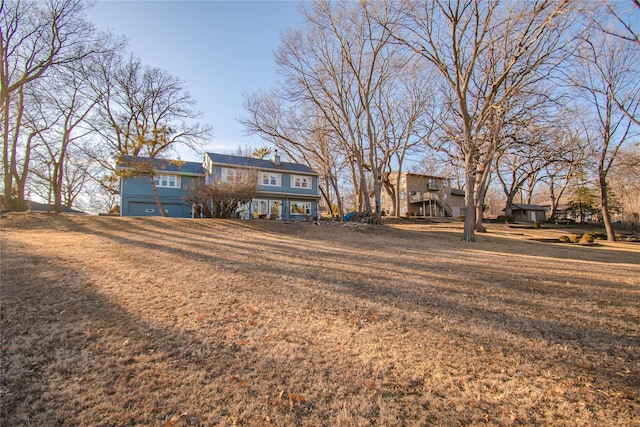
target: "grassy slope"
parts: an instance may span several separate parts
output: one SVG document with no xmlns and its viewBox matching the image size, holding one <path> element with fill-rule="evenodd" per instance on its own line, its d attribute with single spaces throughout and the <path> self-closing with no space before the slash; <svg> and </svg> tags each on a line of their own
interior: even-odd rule
<svg viewBox="0 0 640 427">
<path fill-rule="evenodd" d="M 302 225 L 231 221 L 12 215 L 1 218 L 2 241 L 0 425 L 379 425 L 636 425 L 640 406 L 640 254 L 637 244 L 619 243 L 587 247 L 534 242 L 529 237 L 556 237 L 556 231 L 515 230 L 496 225 L 475 244 L 460 243 L 457 225 L 400 225 L 382 228 Z"/>
</svg>

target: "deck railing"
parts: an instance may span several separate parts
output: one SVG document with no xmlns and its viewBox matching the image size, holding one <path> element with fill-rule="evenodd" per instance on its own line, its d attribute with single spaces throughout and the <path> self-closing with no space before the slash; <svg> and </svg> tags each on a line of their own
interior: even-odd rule
<svg viewBox="0 0 640 427">
<path fill-rule="evenodd" d="M 453 211 L 450 205 L 446 201 L 442 199 L 438 193 L 432 192 L 425 193 L 419 192 L 414 193 L 416 194 L 410 194 L 408 198 L 410 203 L 420 203 L 428 201 L 436 201 L 450 217 Z"/>
</svg>

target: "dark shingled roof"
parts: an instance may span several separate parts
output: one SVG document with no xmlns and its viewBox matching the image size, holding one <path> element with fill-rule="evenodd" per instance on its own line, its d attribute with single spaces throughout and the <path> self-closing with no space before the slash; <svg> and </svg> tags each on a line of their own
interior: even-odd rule
<svg viewBox="0 0 640 427">
<path fill-rule="evenodd" d="M 545 211 L 548 209 L 545 207 L 540 205 L 528 204 L 518 204 L 514 203 L 511 205 L 515 208 L 524 210 L 535 211 Z"/>
<path fill-rule="evenodd" d="M 47 204 L 31 201 L 30 204 L 29 212 L 54 212 L 55 208 L 53 204 Z M 84 214 L 86 213 L 75 209 L 73 209 L 63 205 L 61 208 L 61 213 L 74 214 Z"/>
<path fill-rule="evenodd" d="M 199 175 L 204 175 L 204 170 L 201 162 L 189 162 L 180 160 L 160 159 L 153 159 L 154 170 L 186 174 Z M 146 157 L 142 157 L 124 156 L 123 159 L 118 162 L 118 168 L 130 168 L 137 162 L 148 162 L 150 159 Z"/>
<path fill-rule="evenodd" d="M 294 172 L 317 175 L 317 172 L 308 166 L 301 164 L 285 162 L 282 162 L 278 165 L 274 164 L 272 160 L 245 157 L 213 153 L 206 153 L 206 154 L 214 164 L 223 165 L 231 165 L 261 169 L 266 169 L 290 172 Z"/>
</svg>

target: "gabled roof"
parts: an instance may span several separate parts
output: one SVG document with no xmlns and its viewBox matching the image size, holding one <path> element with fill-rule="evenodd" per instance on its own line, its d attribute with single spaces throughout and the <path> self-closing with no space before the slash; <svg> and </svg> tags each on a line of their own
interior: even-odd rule
<svg viewBox="0 0 640 427">
<path fill-rule="evenodd" d="M 153 159 L 153 170 L 159 172 L 166 172 L 177 173 L 183 175 L 195 175 L 197 176 L 204 175 L 204 170 L 201 162 L 190 162 L 179 160 L 161 159 Z M 135 169 L 136 164 L 140 164 L 151 161 L 146 157 L 142 157 L 124 156 L 117 164 L 118 169 Z"/>
<path fill-rule="evenodd" d="M 55 208 L 53 204 L 48 204 L 31 201 L 29 211 L 32 212 L 54 212 Z M 84 214 L 86 213 L 75 209 L 73 209 L 63 205 L 61 208 L 61 213 L 74 214 Z"/>
<path fill-rule="evenodd" d="M 545 211 L 548 209 L 544 206 L 531 204 L 514 204 L 516 203 L 512 204 L 513 208 L 524 210 L 533 211 Z"/>
<path fill-rule="evenodd" d="M 424 178 L 433 178 L 441 180 L 447 180 L 450 178 L 441 176 L 435 175 L 424 174 L 411 172 L 403 172 L 402 171 L 401 176 L 405 176 L 409 177 L 410 176 Z M 397 172 L 391 172 L 391 175 L 397 175 Z"/>
<path fill-rule="evenodd" d="M 214 165 L 227 165 L 252 168 L 266 170 L 274 170 L 284 172 L 294 172 L 298 173 L 318 175 L 313 169 L 308 166 L 301 164 L 285 162 L 280 162 L 278 166 L 271 160 L 253 158 L 230 155 L 213 153 L 206 153 L 206 154 Z"/>
</svg>

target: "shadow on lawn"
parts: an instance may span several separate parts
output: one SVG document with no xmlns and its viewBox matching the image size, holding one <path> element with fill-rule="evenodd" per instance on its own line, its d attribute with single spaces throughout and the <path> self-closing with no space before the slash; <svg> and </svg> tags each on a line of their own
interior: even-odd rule
<svg viewBox="0 0 640 427">
<path fill-rule="evenodd" d="M 52 255 L 46 258 L 30 253 L 29 248 L 8 248 L 9 244 L 3 244 L 2 295 L 2 333 L 0 426 L 29 425 L 130 425 L 151 424 L 176 425 L 177 420 L 186 425 L 230 424 L 232 420 L 259 423 L 261 415 L 291 424 L 300 424 L 308 411 L 304 403 L 275 395 L 271 401 L 264 401 L 238 380 L 253 375 L 251 366 L 239 364 L 237 359 L 247 355 L 241 346 L 222 342 L 203 345 L 201 339 L 136 315 L 127 308 L 97 292 L 79 265 L 70 264 L 64 256 Z M 262 354 L 259 359 L 282 374 L 273 386 L 287 387 L 287 355 Z M 114 239 L 117 243 L 128 245 L 136 240 Z M 258 403 L 248 405 L 248 395 Z"/>
<path fill-rule="evenodd" d="M 390 307 L 400 308 L 408 312 L 423 310 L 435 316 L 447 316 L 452 322 L 484 324 L 489 332 L 498 330 L 527 339 L 538 339 L 580 350 L 594 356 L 620 354 L 625 358 L 639 354 L 640 344 L 638 319 L 640 291 L 635 285 L 621 283 L 612 271 L 611 279 L 592 283 L 582 264 L 574 265 L 560 260 L 543 270 L 532 271 L 526 266 L 511 270 L 509 278 L 505 278 L 505 268 L 499 264 L 499 257 L 481 265 L 476 265 L 472 274 L 460 268 L 455 247 L 446 259 L 431 264 L 427 257 L 416 264 L 415 260 L 406 262 L 395 256 L 405 243 L 409 244 L 416 239 L 411 232 L 390 233 L 392 246 L 361 254 L 356 247 L 328 250 L 323 246 L 306 247 L 300 242 L 292 243 L 288 236 L 278 234 L 279 242 L 261 241 L 260 263 L 256 263 L 255 242 L 237 242 L 238 230 L 247 230 L 246 224 L 232 221 L 200 224 L 198 228 L 177 226 L 176 231 L 191 234 L 188 243 L 172 234 L 172 229 L 160 229 L 155 219 L 135 220 L 125 228 L 126 236 L 87 230 L 123 244 L 137 246 L 218 265 L 226 265 L 239 274 L 254 275 L 258 266 L 261 275 L 270 275 L 276 280 L 284 275 L 291 279 L 292 291 L 309 294 L 319 293 L 303 283 L 308 278 L 330 286 L 329 295 L 324 288 L 319 296 L 327 298 L 332 293 Z M 600 367 L 597 375 L 605 379 L 622 381 L 626 386 L 640 387 L 640 376 L 619 376 L 620 366 Z M 566 248 L 564 260 L 600 262 L 598 255 L 589 248 Z M 350 265 L 370 265 L 373 279 L 352 273 Z M 392 284 L 384 279 L 413 271 L 423 278 L 407 277 L 401 283 Z M 288 254 L 291 261 L 285 265 L 268 261 L 273 254 Z M 324 268 L 309 268 L 304 260 L 325 259 Z M 185 245 L 184 249 L 167 248 L 164 243 L 169 240 Z M 619 301 L 616 297 L 617 292 L 630 292 L 636 295 Z M 433 239 L 452 239 L 451 232 L 436 233 Z M 531 248 L 531 242 L 523 242 L 522 247 L 535 254 L 538 247 Z M 155 238 L 156 243 L 139 240 L 140 235 Z M 386 237 L 387 230 L 377 230 L 376 235 Z M 319 241 L 332 242 L 329 235 Z M 209 231 L 210 235 L 203 235 L 201 229 Z M 452 287 L 449 282 L 460 282 Z M 246 260 L 238 261 L 237 255 Z M 496 253 L 496 247 L 488 251 Z M 632 261 L 626 258 L 620 262 Z"/>
<path fill-rule="evenodd" d="M 390 233 L 389 247 L 362 248 L 360 244 L 338 248 L 326 248 L 332 241 L 329 233 L 309 240 L 303 229 L 299 238 L 271 231 L 273 239 L 238 241 L 238 234 L 254 231 L 259 239 L 263 231 L 235 221 L 199 222 L 195 225 L 176 222 L 174 226 L 151 219 L 122 220 L 110 218 L 91 219 L 91 223 L 60 218 L 74 232 L 96 235 L 111 242 L 173 258 L 198 261 L 213 269 L 222 266 L 239 275 L 263 277 L 264 296 L 276 304 L 280 295 L 271 283 L 290 288 L 289 297 L 329 318 L 335 315 L 330 307 L 343 305 L 346 297 L 353 312 L 373 310 L 393 316 L 418 314 L 420 326 L 427 334 L 435 318 L 445 318 L 451 332 L 462 346 L 492 348 L 504 353 L 504 359 L 527 360 L 534 365 L 544 360 L 540 369 L 563 367 L 577 377 L 586 375 L 602 388 L 640 390 L 637 361 L 640 350 L 637 300 L 626 315 L 610 311 L 626 307 L 616 301 L 616 291 L 638 292 L 637 288 L 614 280 L 591 283 L 587 276 L 577 274 L 582 267 L 559 262 L 544 271 L 544 282 L 528 269 L 512 269 L 508 278 L 498 262 L 503 254 L 491 247 L 490 262 L 473 266 L 474 272 L 460 270 L 453 234 L 436 232 L 429 244 L 442 238 L 451 245 L 436 263 L 421 255 L 426 246 L 410 232 Z M 25 252 L 19 255 L 25 264 L 34 266 L 9 281 L 3 280 L 3 345 L 10 346 L 3 354 L 3 389 L 12 390 L 2 398 L 2 424 L 12 420 L 51 423 L 39 417 L 47 407 L 60 407 L 58 422 L 91 423 L 81 413 L 96 405 L 99 414 L 113 414 L 102 422 L 120 424 L 128 422 L 166 421 L 181 409 L 166 402 L 176 402 L 176 392 L 185 392 L 189 386 L 181 377 L 173 383 L 158 383 L 151 366 L 196 372 L 203 388 L 220 381 L 236 363 L 240 349 L 233 346 L 212 347 L 205 357 L 194 356 L 192 350 L 202 345 L 194 337 L 172 328 L 162 327 L 128 311 L 86 286 L 82 271 L 66 262 L 59 254 L 45 259 Z M 511 345 L 532 340 L 544 341 L 579 354 L 580 364 L 575 358 L 547 357 L 544 347 L 531 349 Z M 243 401 L 246 390 L 238 390 L 234 396 L 217 396 L 215 387 L 210 389 L 210 411 L 217 412 L 218 420 L 226 419 L 223 407 L 230 401 Z M 42 301 L 42 282 L 33 280 L 34 274 L 52 266 L 60 269 L 61 278 L 46 283 L 48 300 Z M 131 388 L 141 389 L 154 397 L 146 403 L 126 393 Z M 85 319 L 98 334 L 92 335 L 76 328 L 77 319 Z M 22 271 L 3 260 L 3 278 Z M 370 266 L 371 277 L 365 277 L 349 268 L 354 265 Z M 101 334 L 112 343 L 128 343 L 114 348 L 98 347 Z M 134 371 L 135 360 L 145 360 L 150 371 L 142 373 Z M 29 312 L 31 330 L 13 320 Z M 86 355 L 73 367 L 65 366 L 64 357 L 74 360 L 74 354 Z M 94 370 L 103 373 L 92 382 L 82 382 Z M 62 350 L 52 330 L 64 331 Z M 286 255 L 290 261 L 286 265 L 274 261 L 276 255 Z M 584 256 L 578 257 L 570 250 L 564 259 L 585 261 Z M 324 260 L 322 266 L 308 266 L 308 260 Z M 77 285 L 65 283 L 64 277 L 77 277 Z M 76 392 L 93 389 L 91 399 Z M 105 256 L 118 256 L 117 250 L 105 249 Z M 599 262 L 596 254 L 588 253 L 588 261 Z M 275 366 L 286 364 L 285 359 L 268 362 Z M 384 240 L 388 231 L 381 231 L 374 235 Z M 499 337 L 514 336 L 512 341 L 499 342 Z M 37 368 L 38 376 L 12 374 L 32 372 Z M 404 274 L 405 278 L 398 283 L 390 279 Z M 294 414 L 298 423 L 307 414 Z M 455 407 L 446 416 L 455 418 Z M 464 251 L 462 255 L 473 258 L 474 254 Z M 175 231 L 189 235 L 187 241 Z M 255 359 L 273 357 L 264 353 Z M 323 301 L 317 307 L 311 301 Z"/>
</svg>

